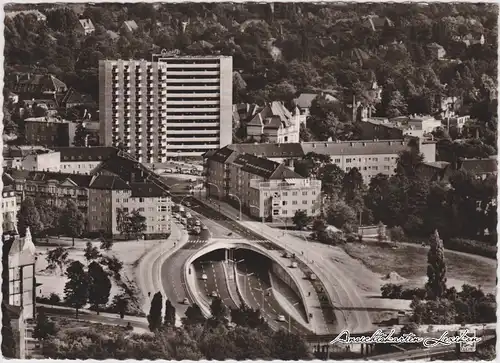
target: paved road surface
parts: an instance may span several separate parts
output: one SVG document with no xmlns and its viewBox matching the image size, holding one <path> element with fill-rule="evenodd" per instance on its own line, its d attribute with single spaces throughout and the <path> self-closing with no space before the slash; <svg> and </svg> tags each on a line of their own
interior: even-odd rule
<svg viewBox="0 0 500 363">
<path fill-rule="evenodd" d="M 283 329 L 288 330 L 288 314 L 279 303 L 273 295 L 272 290 L 268 290 L 271 286 L 268 277 L 266 276 L 267 272 L 260 272 L 249 268 L 242 262 L 237 265 L 237 270 L 239 285 L 242 290 L 241 292 L 244 297 L 246 302 L 254 309 L 260 309 L 263 316 L 268 322 L 270 326 L 276 329 Z M 305 334 L 312 334 L 309 330 L 304 327 L 291 317 L 291 322 L 290 327 L 292 333 Z M 279 322 L 277 319 L 279 315 L 283 315 L 287 321 L 285 322 Z M 249 276 L 250 272 L 254 274 Z"/>
<path fill-rule="evenodd" d="M 190 236 L 188 242 L 181 248 L 167 258 L 161 268 L 162 283 L 166 294 L 176 309 L 176 313 L 183 318 L 189 305 L 184 304 L 183 305 L 183 300 L 188 297 L 186 292 L 186 288 L 184 278 L 184 266 L 186 262 L 195 250 L 202 248 L 206 244 L 208 237 L 208 231 L 202 231 L 199 236 Z M 194 301 L 189 301 L 190 305 Z"/>
</svg>

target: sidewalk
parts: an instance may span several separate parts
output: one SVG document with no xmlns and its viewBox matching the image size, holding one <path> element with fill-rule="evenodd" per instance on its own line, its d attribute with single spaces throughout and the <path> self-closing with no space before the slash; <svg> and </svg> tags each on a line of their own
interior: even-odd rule
<svg viewBox="0 0 500 363">
<path fill-rule="evenodd" d="M 173 253 L 179 249 L 187 242 L 188 238 L 187 232 L 174 223 L 172 223 L 172 229 L 171 234 L 164 242 L 153 247 L 141 260 L 136 270 L 136 279 L 139 290 L 143 293 L 143 303 L 142 310 L 147 314 L 149 313 L 150 305 L 150 299 L 153 297 L 148 297 L 148 291 L 152 295 L 159 290 L 165 299 L 166 295 L 161 282 L 161 267 L 165 260 Z"/>
</svg>

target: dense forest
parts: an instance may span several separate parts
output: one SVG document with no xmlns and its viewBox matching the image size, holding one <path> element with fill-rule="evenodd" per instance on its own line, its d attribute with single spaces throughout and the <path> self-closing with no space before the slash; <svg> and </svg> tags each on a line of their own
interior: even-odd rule
<svg viewBox="0 0 500 363">
<path fill-rule="evenodd" d="M 486 93 L 492 98 L 496 97 L 497 41 L 497 7 L 492 4 L 446 4 L 432 3 L 426 6 L 417 4 L 311 4 L 304 3 L 248 4 L 221 3 L 217 4 L 103 4 L 87 5 L 76 12 L 69 7 L 40 4 L 36 6 L 47 16 L 47 22 L 38 22 L 32 14 L 5 19 L 5 52 L 6 72 L 25 71 L 50 72 L 71 86 L 98 99 L 98 59 L 151 59 L 151 54 L 162 49 L 178 49 L 185 54 L 212 54 L 233 55 L 235 69 L 241 74 L 234 83 L 236 101 L 257 101 L 270 98 L 288 100 L 298 91 L 309 89 L 332 89 L 348 102 L 354 93 L 366 103 L 371 101 L 366 92 L 374 80 L 385 90 L 376 111 L 382 114 L 391 113 L 391 108 L 423 113 L 432 109 L 436 94 L 463 95 L 468 105 Z M 91 36 L 76 35 L 75 29 L 79 18 L 90 18 L 96 29 Z M 460 61 L 437 61 L 430 56 L 428 44 L 438 43 L 445 49 L 447 58 Z M 475 44 L 468 46 L 460 39 L 469 36 L 478 39 L 482 34 L 485 40 L 485 45 Z M 122 25 L 125 20 L 135 20 L 139 28 L 133 32 L 124 31 Z M 368 18 L 371 14 L 376 17 L 372 24 Z M 115 32 L 118 37 L 112 37 L 109 31 Z"/>
</svg>

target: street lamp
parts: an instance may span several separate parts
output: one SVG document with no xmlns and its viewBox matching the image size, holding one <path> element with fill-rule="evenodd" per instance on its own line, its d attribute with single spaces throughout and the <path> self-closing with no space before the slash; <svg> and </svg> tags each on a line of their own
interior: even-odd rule
<svg viewBox="0 0 500 363">
<path fill-rule="evenodd" d="M 233 197 L 237 199 L 239 202 L 239 220 L 242 221 L 242 203 L 240 198 L 234 194 L 230 193 L 228 195 Z"/>
<path fill-rule="evenodd" d="M 219 206 L 219 214 L 221 211 L 221 206 L 220 201 L 221 203 L 221 197 L 220 188 L 215 184 L 211 182 L 206 182 L 207 185 L 212 185 L 217 189 L 218 193 L 219 203 L 218 202 Z"/>
</svg>

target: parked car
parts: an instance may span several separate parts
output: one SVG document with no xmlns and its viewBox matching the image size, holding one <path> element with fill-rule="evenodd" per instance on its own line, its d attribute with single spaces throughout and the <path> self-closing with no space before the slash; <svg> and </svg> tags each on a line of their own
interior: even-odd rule
<svg viewBox="0 0 500 363">
<path fill-rule="evenodd" d="M 195 223 L 194 221 L 195 226 L 201 226 L 201 224 L 200 220 L 196 219 L 195 218 Z"/>
<path fill-rule="evenodd" d="M 165 173 L 173 173 L 174 171 L 174 170 L 170 168 L 166 168 L 165 171 Z"/>
<path fill-rule="evenodd" d="M 277 320 L 280 322 L 286 322 L 286 319 L 284 315 L 278 315 Z"/>
<path fill-rule="evenodd" d="M 297 262 L 293 261 L 291 265 L 291 268 L 297 268 L 298 265 Z"/>
<path fill-rule="evenodd" d="M 218 294 L 214 291 L 213 290 L 210 296 L 213 298 L 217 298 L 218 296 Z"/>
<path fill-rule="evenodd" d="M 189 305 L 189 301 L 188 298 L 184 298 L 183 300 L 183 304 L 185 305 Z"/>
</svg>

